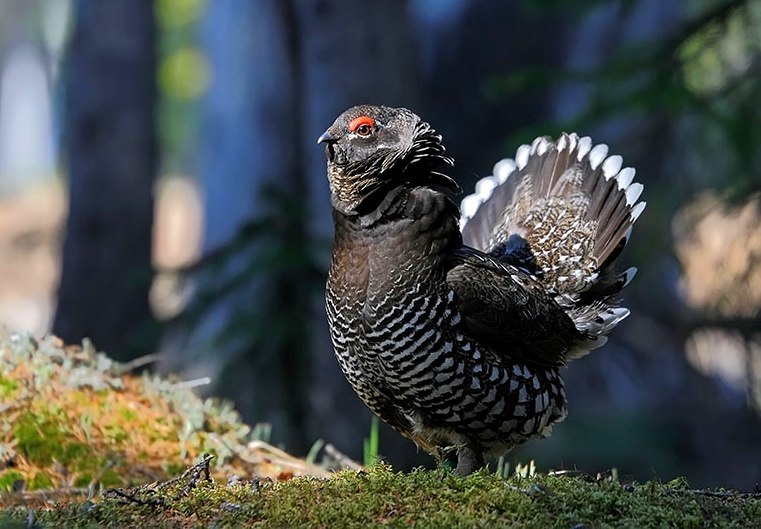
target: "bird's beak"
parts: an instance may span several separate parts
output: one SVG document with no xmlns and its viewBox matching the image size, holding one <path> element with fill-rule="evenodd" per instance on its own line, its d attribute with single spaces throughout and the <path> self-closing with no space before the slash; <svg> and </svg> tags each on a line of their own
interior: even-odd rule
<svg viewBox="0 0 761 529">
<path fill-rule="evenodd" d="M 337 138 L 336 138 L 327 130 L 317 139 L 317 143 L 329 143 L 327 144 L 333 143 L 337 141 Z"/>
<path fill-rule="evenodd" d="M 334 145 L 339 139 L 332 135 L 328 129 L 318 138 L 317 143 L 326 143 L 325 150 L 325 155 L 329 162 L 333 162 L 335 157 L 335 152 Z"/>
</svg>

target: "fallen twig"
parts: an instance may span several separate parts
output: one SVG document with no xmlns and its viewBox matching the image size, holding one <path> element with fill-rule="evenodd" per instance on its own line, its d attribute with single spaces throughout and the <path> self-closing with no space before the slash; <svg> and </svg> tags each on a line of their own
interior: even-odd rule
<svg viewBox="0 0 761 529">
<path fill-rule="evenodd" d="M 127 373 L 133 371 L 142 367 L 159 361 L 162 357 L 160 353 L 151 353 L 139 357 L 129 361 L 125 363 L 120 366 L 120 371 L 123 373 Z"/>
<path fill-rule="evenodd" d="M 188 495 L 198 484 L 201 479 L 211 482 L 210 463 L 214 457 L 212 454 L 204 453 L 200 461 L 188 468 L 179 476 L 160 483 L 144 486 L 128 491 L 116 488 L 108 490 L 104 492 L 104 497 L 115 497 L 142 506 L 157 506 L 166 504 L 166 499 L 161 496 L 151 496 L 158 492 L 186 479 L 187 481 L 183 487 L 170 501 L 176 501 Z"/>
<path fill-rule="evenodd" d="M 128 503 L 133 503 L 142 506 L 159 506 L 165 504 L 164 498 L 160 497 L 149 497 L 145 499 L 138 497 L 138 495 L 117 488 L 113 488 L 104 492 L 104 497 L 108 498 L 111 497 L 115 497 L 119 499 L 127 500 Z M 138 490 L 138 493 L 143 491 Z"/>
<path fill-rule="evenodd" d="M 341 467 L 345 468 L 349 468 L 355 470 L 363 470 L 364 467 L 346 455 L 341 452 L 333 445 L 328 443 L 324 446 L 325 453 L 336 461 Z"/>
</svg>

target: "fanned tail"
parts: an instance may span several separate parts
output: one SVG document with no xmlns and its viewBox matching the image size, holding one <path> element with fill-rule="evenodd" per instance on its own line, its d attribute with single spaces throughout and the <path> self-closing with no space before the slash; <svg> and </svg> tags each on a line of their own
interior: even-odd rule
<svg viewBox="0 0 761 529">
<path fill-rule="evenodd" d="M 631 268 L 621 273 L 616 272 L 614 264 L 629 239 L 632 226 L 645 208 L 645 202 L 637 202 L 644 186 L 632 182 L 636 171 L 631 167 L 622 168 L 622 156 L 609 155 L 606 144 L 593 145 L 590 138 L 565 133 L 555 142 L 543 136 L 519 148 L 514 159 L 503 159 L 495 165 L 494 175 L 481 179 L 476 185 L 476 192 L 463 200 L 461 207 L 461 228 L 465 244 L 495 256 L 535 276 L 556 298 L 589 340 L 568 356 L 569 360 L 603 344 L 605 335 L 630 312 L 619 306 L 618 292 L 633 279 L 636 269 Z"/>
</svg>

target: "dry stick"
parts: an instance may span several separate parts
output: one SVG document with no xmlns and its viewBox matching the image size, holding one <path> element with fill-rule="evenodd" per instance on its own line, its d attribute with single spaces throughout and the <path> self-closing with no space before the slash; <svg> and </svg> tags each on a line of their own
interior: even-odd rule
<svg viewBox="0 0 761 529">
<path fill-rule="evenodd" d="M 197 485 L 202 475 L 206 481 L 210 482 L 212 481 L 209 468 L 210 462 L 214 457 L 210 454 L 206 453 L 200 462 L 187 470 L 183 473 L 183 477 L 187 476 L 188 471 L 192 471 L 190 478 L 181 491 L 173 498 L 175 501 L 188 495 Z"/>
<path fill-rule="evenodd" d="M 178 382 L 171 385 L 172 389 L 190 389 L 202 386 L 211 384 L 212 380 L 211 377 L 206 376 L 195 379 L 184 381 Z"/>
<path fill-rule="evenodd" d="M 142 494 L 151 495 L 163 489 L 184 479 L 189 478 L 188 482 L 178 494 L 170 500 L 175 501 L 189 494 L 192 489 L 196 487 L 202 476 L 207 481 L 212 481 L 210 470 L 210 462 L 215 456 L 205 453 L 200 461 L 187 469 L 179 476 L 153 486 L 146 486 L 138 488 L 134 493 L 124 491 L 120 489 L 110 489 L 105 492 L 103 496 L 107 497 L 112 495 L 142 506 L 147 505 L 152 506 L 161 505 L 165 505 L 165 500 L 161 497 L 150 497 L 143 499 L 137 495 Z"/>
<path fill-rule="evenodd" d="M 164 499 L 160 497 L 156 498 L 149 498 L 145 499 L 139 498 L 136 494 L 132 494 L 115 488 L 107 490 L 104 494 L 104 496 L 115 496 L 121 499 L 127 500 L 132 503 L 143 506 L 151 506 L 164 505 Z"/>
<path fill-rule="evenodd" d="M 149 364 L 157 362 L 163 357 L 160 353 L 151 353 L 139 357 L 129 361 L 125 363 L 120 366 L 122 372 L 127 373 Z"/>
<path fill-rule="evenodd" d="M 316 465 L 307 464 L 304 460 L 295 457 L 280 449 L 262 441 L 255 440 L 248 443 L 247 447 L 251 452 L 260 451 L 266 452 L 266 455 L 258 456 L 263 460 L 272 464 L 303 471 L 307 469 L 313 474 L 322 476 L 328 474 Z M 246 456 L 241 451 L 236 451 L 236 454 L 244 460 L 256 464 L 255 460 Z"/>
<path fill-rule="evenodd" d="M 364 467 L 346 455 L 341 452 L 335 447 L 329 443 L 324 446 L 325 453 L 335 460 L 340 465 L 345 468 L 349 468 L 355 470 L 363 470 Z"/>
</svg>

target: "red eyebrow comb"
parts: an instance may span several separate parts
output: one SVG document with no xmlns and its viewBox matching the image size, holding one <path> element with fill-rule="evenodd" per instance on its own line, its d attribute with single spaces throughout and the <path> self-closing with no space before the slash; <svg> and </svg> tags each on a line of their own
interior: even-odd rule
<svg viewBox="0 0 761 529">
<path fill-rule="evenodd" d="M 367 125 L 371 127 L 375 127 L 375 121 L 371 117 L 367 116 L 361 116 L 354 119 L 349 123 L 348 127 L 349 131 L 354 132 L 362 125 Z"/>
</svg>

